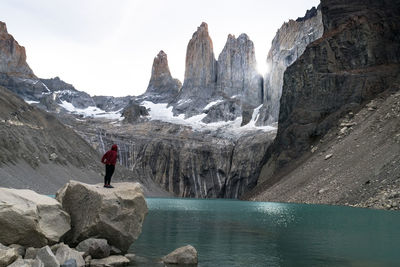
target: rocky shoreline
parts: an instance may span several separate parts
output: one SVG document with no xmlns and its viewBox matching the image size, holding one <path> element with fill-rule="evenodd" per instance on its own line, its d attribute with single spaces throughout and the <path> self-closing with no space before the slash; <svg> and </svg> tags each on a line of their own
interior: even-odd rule
<svg viewBox="0 0 400 267">
<path fill-rule="evenodd" d="M 143 257 L 128 253 L 129 246 L 139 237 L 145 217 L 148 211 L 142 188 L 139 183 L 114 183 L 114 189 L 104 188 L 102 184 L 91 185 L 75 181 L 70 181 L 57 192 L 56 199 L 28 190 L 0 188 L 0 224 L 2 228 L 0 235 L 0 267 L 6 266 L 19 267 L 67 267 L 93 266 L 97 267 L 108 266 L 125 266 L 131 264 L 143 263 Z M 178 249 L 158 260 L 158 264 L 162 265 L 167 264 L 196 266 L 198 261 L 197 250 L 189 245 Z"/>
</svg>

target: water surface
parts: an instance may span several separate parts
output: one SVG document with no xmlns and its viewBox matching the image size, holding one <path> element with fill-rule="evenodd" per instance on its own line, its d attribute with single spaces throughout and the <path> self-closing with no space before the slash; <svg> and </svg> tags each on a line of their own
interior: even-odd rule
<svg viewBox="0 0 400 267">
<path fill-rule="evenodd" d="M 157 259 L 179 247 L 190 244 L 196 248 L 199 254 L 199 266 L 368 266 L 400 266 L 400 213 L 395 211 L 370 210 L 336 206 L 320 205 L 290 204 L 228 200 L 215 200 L 147 198 L 149 213 L 145 220 L 141 235 L 129 251 L 148 258 Z M 148 262 L 142 266 L 149 266 Z"/>
</svg>

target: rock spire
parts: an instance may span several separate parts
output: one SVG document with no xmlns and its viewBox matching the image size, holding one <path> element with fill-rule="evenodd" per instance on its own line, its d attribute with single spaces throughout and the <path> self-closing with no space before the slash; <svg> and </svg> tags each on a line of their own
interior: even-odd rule
<svg viewBox="0 0 400 267">
<path fill-rule="evenodd" d="M 218 58 L 217 83 L 217 89 L 223 92 L 230 97 L 239 95 L 243 102 L 255 106 L 262 104 L 262 95 L 263 87 L 262 83 L 263 79 L 256 69 L 257 64 L 256 62 L 254 45 L 247 35 L 243 33 L 237 38 L 233 35 L 229 34 L 224 48 Z"/>
<path fill-rule="evenodd" d="M 35 78 L 35 75 L 26 62 L 26 57 L 25 48 L 19 45 L 17 41 L 7 32 L 7 28 L 5 23 L 0 21 L 0 72 L 15 76 L 23 77 L 28 78 Z"/>
<path fill-rule="evenodd" d="M 154 59 L 153 63 L 151 76 L 148 87 L 147 86 L 146 94 L 157 94 L 161 96 L 166 96 L 175 97 L 179 91 L 182 85 L 180 81 L 172 77 L 170 71 L 168 64 L 167 54 L 161 50 L 158 54 Z"/>
</svg>

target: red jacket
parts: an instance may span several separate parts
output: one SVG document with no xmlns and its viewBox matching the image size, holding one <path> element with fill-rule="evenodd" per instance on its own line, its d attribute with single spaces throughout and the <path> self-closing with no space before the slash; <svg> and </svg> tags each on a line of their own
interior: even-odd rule
<svg viewBox="0 0 400 267">
<path fill-rule="evenodd" d="M 103 156 L 101 160 L 102 163 L 104 164 L 111 165 L 115 165 L 118 157 L 118 153 L 117 152 L 118 148 L 116 144 L 113 144 L 111 150 L 107 151 Z"/>
</svg>

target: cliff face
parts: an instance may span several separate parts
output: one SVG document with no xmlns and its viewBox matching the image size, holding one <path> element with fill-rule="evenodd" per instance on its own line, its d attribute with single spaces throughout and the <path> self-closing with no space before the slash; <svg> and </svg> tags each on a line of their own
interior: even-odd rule
<svg viewBox="0 0 400 267">
<path fill-rule="evenodd" d="M 182 85 L 180 81 L 176 79 L 172 78 L 169 68 L 168 63 L 167 55 L 164 51 L 160 51 L 158 55 L 154 59 L 152 69 L 151 77 L 145 95 L 149 97 L 156 98 L 153 102 L 163 102 L 163 103 L 172 101 L 178 93 Z"/>
<path fill-rule="evenodd" d="M 157 121 L 151 121 L 138 124 L 127 124 L 117 127 L 110 125 L 90 125 L 75 120 L 74 128 L 90 143 L 98 148 L 107 147 L 114 143 L 118 144 L 119 150 L 119 159 L 122 165 L 132 170 L 134 177 L 141 177 L 158 184 L 164 189 L 180 197 L 211 198 L 236 198 L 247 192 L 256 185 L 256 181 L 261 167 L 260 163 L 266 151 L 274 136 L 275 132 L 259 132 L 244 136 L 235 140 L 219 137 L 214 132 L 207 132 L 193 131 L 190 127 Z M 102 128 L 101 134 L 97 131 Z"/>
<path fill-rule="evenodd" d="M 230 97 L 237 96 L 245 103 L 256 107 L 262 103 L 262 89 L 263 87 L 262 82 L 263 80 L 261 75 L 256 71 L 257 62 L 256 64 L 254 45 L 253 43 L 246 34 L 242 34 L 237 38 L 232 35 L 228 35 L 228 38 L 224 48 L 218 58 L 217 85 L 217 89 L 224 93 Z"/>
<path fill-rule="evenodd" d="M 34 78 L 35 76 L 33 72 L 30 68 L 26 62 L 26 57 L 25 48 L 19 45 L 12 35 L 8 34 L 6 24 L 0 21 L 0 72 L 9 74 L 10 75 L 14 75 L 25 78 Z"/>
<path fill-rule="evenodd" d="M 267 73 L 264 82 L 264 105 L 262 115 L 257 123 L 261 125 L 269 124 L 278 120 L 280 98 L 282 94 L 283 78 L 286 68 L 295 62 L 304 52 L 308 44 L 321 37 L 323 33 L 322 15 L 320 9 L 313 8 L 307 11 L 305 17 L 300 18 L 284 23 L 277 33 L 272 42 L 271 48 L 268 54 L 267 61 L 269 68 L 269 73 Z"/>
<path fill-rule="evenodd" d="M 284 166 L 290 161 L 297 158 L 310 149 L 310 145 L 324 135 L 331 127 L 337 123 L 339 117 L 350 110 L 356 110 L 366 101 L 374 98 L 378 93 L 395 88 L 400 78 L 400 1 L 381 1 L 355 0 L 350 2 L 343 0 L 322 0 L 321 6 L 324 28 L 324 36 L 309 45 L 301 57 L 287 69 L 284 75 L 284 84 L 280 103 L 279 124 L 276 140 L 266 156 L 268 161 L 259 180 L 266 180 L 273 171 Z"/>
</svg>

